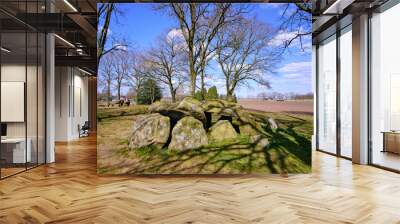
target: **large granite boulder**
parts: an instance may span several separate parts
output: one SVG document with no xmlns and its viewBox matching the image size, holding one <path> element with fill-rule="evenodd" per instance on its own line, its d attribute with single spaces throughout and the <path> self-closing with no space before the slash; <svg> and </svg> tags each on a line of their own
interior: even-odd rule
<svg viewBox="0 0 400 224">
<path fill-rule="evenodd" d="M 217 141 L 222 141 L 228 139 L 232 139 L 236 138 L 238 134 L 237 133 L 235 129 L 233 127 L 231 123 L 227 120 L 220 120 L 211 127 L 209 131 L 209 136 L 210 140 Z"/>
<path fill-rule="evenodd" d="M 140 115 L 136 116 L 133 126 L 133 132 L 130 138 L 129 143 L 129 148 L 132 149 L 138 148 L 146 146 L 150 146 L 155 147 L 161 149 L 167 142 L 169 137 L 170 131 L 170 119 L 157 113 L 151 113 L 153 114 Z"/>
<path fill-rule="evenodd" d="M 255 117 L 250 113 L 242 109 L 237 109 L 236 112 L 238 116 L 237 118 L 238 120 L 240 131 L 241 134 L 249 135 L 250 136 L 261 133 L 264 131 L 262 126 L 261 123 L 256 121 L 256 117 Z"/>
<path fill-rule="evenodd" d="M 171 136 L 171 141 L 168 148 L 172 150 L 182 151 L 186 150 L 199 148 L 203 146 L 208 144 L 207 134 L 203 126 L 202 122 L 194 118 L 189 116 L 190 117 L 185 117 L 178 121 L 172 131 Z"/>
<path fill-rule="evenodd" d="M 246 136 L 255 136 L 260 134 L 258 130 L 253 126 L 250 124 L 241 124 L 243 125 L 239 125 L 240 134 Z"/>
<path fill-rule="evenodd" d="M 163 101 L 157 101 L 149 106 L 149 109 L 148 109 L 150 113 L 159 113 L 170 118 L 172 128 L 181 118 L 182 118 L 186 116 L 191 116 L 191 112 L 182 110 L 176 109 L 178 104 L 176 103 L 171 103 Z"/>
<path fill-rule="evenodd" d="M 211 100 L 205 101 L 202 105 L 206 115 L 207 119 L 206 127 L 208 128 L 217 121 L 220 120 L 227 120 L 231 122 L 235 127 L 239 127 L 238 126 L 236 121 L 239 120 L 239 114 L 243 110 L 242 106 L 241 106 L 236 103 L 218 99 L 219 100 Z M 239 131 L 238 128 L 235 130 Z"/>
<path fill-rule="evenodd" d="M 207 100 L 209 101 L 205 101 L 202 105 L 202 106 L 204 110 L 204 111 L 208 111 L 215 108 L 223 108 L 224 106 L 223 102 L 220 100 Z"/>
<path fill-rule="evenodd" d="M 255 118 L 248 112 L 244 110 L 240 109 L 237 109 L 236 112 L 237 117 L 240 122 L 244 124 L 251 123 L 255 122 Z"/>
<path fill-rule="evenodd" d="M 207 100 L 209 101 L 205 101 L 202 106 L 205 112 L 218 113 L 222 115 L 231 116 L 237 116 L 236 111 L 238 109 L 242 109 L 242 106 L 239 105 L 235 103 L 226 101 L 224 100 Z"/>
<path fill-rule="evenodd" d="M 186 97 L 179 103 L 175 109 L 182 111 L 189 112 L 191 116 L 192 116 L 199 120 L 205 124 L 206 122 L 206 118 L 203 107 L 201 102 L 191 97 Z"/>
<path fill-rule="evenodd" d="M 176 107 L 176 103 L 171 103 L 163 101 L 159 101 L 155 102 L 149 106 L 148 111 L 151 113 L 159 113 L 167 111 L 172 109 Z"/>
</svg>

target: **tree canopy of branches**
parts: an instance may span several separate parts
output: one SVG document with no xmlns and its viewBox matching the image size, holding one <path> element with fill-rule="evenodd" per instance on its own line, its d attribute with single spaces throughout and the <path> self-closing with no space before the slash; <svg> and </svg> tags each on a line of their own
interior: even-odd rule
<svg viewBox="0 0 400 224">
<path fill-rule="evenodd" d="M 127 57 L 129 58 L 132 68 L 131 72 L 127 75 L 126 80 L 126 84 L 131 88 L 131 92 L 135 93 L 136 98 L 135 100 L 137 103 L 138 99 L 138 91 L 141 87 L 147 76 L 147 75 L 150 71 L 150 65 L 146 64 L 145 62 L 146 60 L 144 55 L 136 53 L 130 52 L 130 53 Z"/>
<path fill-rule="evenodd" d="M 124 83 L 133 72 L 132 62 L 131 59 L 132 59 L 131 52 L 125 51 L 115 51 L 117 52 L 113 52 L 109 55 L 113 58 L 113 62 L 112 64 L 114 73 L 115 73 L 114 77 L 115 85 L 117 92 L 117 96 L 118 100 L 121 99 L 121 89 Z"/>
<path fill-rule="evenodd" d="M 99 5 L 98 11 L 99 31 L 97 41 L 97 55 L 98 61 L 107 53 L 111 51 L 113 49 L 110 49 L 106 50 L 105 48 L 107 43 L 109 31 L 109 28 L 112 16 L 116 8 L 116 7 L 115 3 L 104 3 Z"/>
<path fill-rule="evenodd" d="M 112 86 L 115 74 L 113 70 L 113 63 L 114 63 L 112 55 L 108 55 L 103 58 L 101 65 L 100 63 L 98 80 L 99 82 L 99 86 L 103 86 L 105 89 L 106 94 L 107 106 L 110 106 L 110 102 L 112 98 L 111 86 Z"/>
<path fill-rule="evenodd" d="M 270 88 L 270 83 L 265 78 L 265 74 L 272 71 L 275 64 L 280 54 L 274 50 L 276 48 L 270 43 L 277 33 L 266 24 L 260 22 L 255 19 L 248 19 L 242 18 L 241 20 L 230 26 L 224 28 L 223 31 L 218 33 L 215 44 L 216 54 L 216 60 L 221 69 L 225 79 L 227 99 L 232 101 L 235 89 L 239 86 L 247 84 L 250 80 L 267 87 Z"/>
<path fill-rule="evenodd" d="M 288 48 L 296 40 L 298 40 L 302 49 L 304 49 L 304 38 L 309 37 L 312 33 L 311 25 L 312 23 L 312 3 L 309 1 L 305 1 L 304 3 L 286 4 L 283 5 L 283 12 L 281 18 L 282 22 L 280 26 L 280 30 L 293 33 L 292 35 L 288 35 L 288 38 L 284 40 L 284 48 Z"/>
<path fill-rule="evenodd" d="M 267 74 L 273 72 L 283 52 L 294 42 L 297 38 L 302 44 L 304 38 L 309 38 L 311 30 L 311 5 L 307 3 L 283 4 L 282 22 L 279 27 L 274 29 L 267 24 L 249 16 L 250 5 L 246 4 L 221 3 L 221 4 L 190 2 L 192 3 L 167 3 L 158 5 L 157 9 L 166 10 L 176 23 L 169 33 L 163 33 L 153 47 L 144 49 L 140 52 L 132 52 L 123 41 L 113 45 L 108 44 L 109 28 L 111 20 L 118 11 L 115 3 L 104 3 L 99 6 L 98 57 L 105 60 L 100 65 L 99 80 L 107 94 L 108 104 L 112 94 L 111 87 L 115 87 L 116 97 L 121 98 L 121 87 L 125 85 L 132 87 L 129 91 L 130 95 L 136 95 L 136 102 L 140 101 L 140 90 L 144 89 L 144 83 L 154 82 L 159 88 L 164 87 L 169 91 L 172 101 L 176 100 L 177 91 L 185 89 L 184 83 L 189 83 L 189 95 L 204 99 L 209 99 L 205 82 L 215 65 L 218 65 L 218 73 L 210 78 L 223 78 L 225 82 L 226 96 L 229 101 L 235 99 L 235 92 L 239 86 L 257 83 L 270 89 L 270 83 Z M 276 39 L 280 36 L 285 36 L 286 40 Z"/>
<path fill-rule="evenodd" d="M 184 53 L 184 49 L 180 40 L 177 36 L 164 35 L 159 37 L 158 41 L 157 46 L 149 50 L 147 59 L 151 66 L 149 74 L 154 80 L 163 84 L 167 86 L 170 92 L 172 102 L 176 102 L 176 94 L 177 90 L 181 87 L 183 83 L 187 81 L 186 62 L 186 58 Z"/>
<path fill-rule="evenodd" d="M 161 7 L 169 10 L 171 16 L 172 16 L 178 21 L 180 30 L 184 38 L 186 45 L 188 58 L 190 85 L 190 95 L 194 96 L 196 89 L 196 81 L 199 73 L 202 81 L 201 85 L 201 89 L 204 89 L 204 78 L 206 66 L 211 57 L 212 51 L 210 48 L 211 43 L 221 28 L 237 18 L 244 10 L 242 9 L 234 9 L 231 3 L 212 4 L 198 3 L 171 3 Z"/>
<path fill-rule="evenodd" d="M 112 94 L 115 90 L 118 101 L 122 98 L 121 89 L 126 84 L 130 84 L 131 79 L 134 75 L 134 59 L 133 52 L 127 51 L 114 51 L 104 56 L 100 65 L 99 70 L 99 88 L 103 87 L 106 91 L 107 99 L 107 104 L 110 105 L 110 101 L 112 97 Z M 137 80 L 136 79 L 132 86 L 136 84 Z M 113 87 L 113 89 L 110 88 Z"/>
<path fill-rule="evenodd" d="M 107 54 L 113 51 L 123 49 L 127 47 L 127 43 L 124 41 L 116 41 L 116 43 L 113 43 L 111 47 L 107 47 L 107 43 L 109 42 L 110 36 L 109 29 L 113 18 L 115 19 L 117 16 L 122 14 L 122 12 L 118 10 L 116 3 L 104 3 L 105 1 L 103 0 L 101 4 L 99 4 L 98 11 L 98 26 L 97 49 L 97 53 L 98 65 L 102 57 Z"/>
</svg>

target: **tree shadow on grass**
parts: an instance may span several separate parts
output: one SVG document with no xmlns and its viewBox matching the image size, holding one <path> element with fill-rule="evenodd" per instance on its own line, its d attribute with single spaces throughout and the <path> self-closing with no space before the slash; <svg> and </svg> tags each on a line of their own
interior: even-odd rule
<svg viewBox="0 0 400 224">
<path fill-rule="evenodd" d="M 135 160 L 135 166 L 128 169 L 122 163 L 112 169 L 125 169 L 127 174 L 223 174 L 264 173 L 303 173 L 311 171 L 311 142 L 307 135 L 296 130 L 311 122 L 303 119 L 290 119 L 290 121 L 282 122 L 278 129 L 273 130 L 267 125 L 263 126 L 263 130 L 258 139 L 251 140 L 249 137 L 243 136 L 227 141 L 220 143 L 214 143 L 197 149 L 182 151 L 177 151 L 165 149 L 160 149 L 149 147 L 138 149 L 134 151 L 127 149 L 127 153 L 119 155 Z M 269 144 L 267 145 L 261 144 L 264 138 L 268 138 Z"/>
<path fill-rule="evenodd" d="M 291 140 L 285 133 L 278 132 L 269 137 L 270 144 L 267 146 L 260 147 L 259 144 L 265 136 L 261 137 L 257 140 L 252 142 L 244 142 L 239 140 L 219 145 L 212 145 L 196 149 L 177 152 L 164 149 L 158 149 L 150 148 L 141 150 L 147 150 L 145 155 L 136 153 L 137 165 L 125 173 L 134 174 L 210 174 L 227 173 L 231 174 L 250 173 L 301 173 L 309 171 L 311 158 L 310 150 L 307 146 L 308 142 L 301 136 L 295 135 L 295 139 L 300 139 L 305 142 Z M 292 155 L 295 159 L 288 160 L 288 155 Z M 286 132 L 292 133 L 290 130 Z"/>
</svg>

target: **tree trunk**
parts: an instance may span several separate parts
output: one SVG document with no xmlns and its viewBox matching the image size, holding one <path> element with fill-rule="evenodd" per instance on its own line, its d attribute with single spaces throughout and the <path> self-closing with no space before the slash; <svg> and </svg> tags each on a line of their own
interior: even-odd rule
<svg viewBox="0 0 400 224">
<path fill-rule="evenodd" d="M 106 13 L 105 20 L 101 31 L 100 36 L 97 41 L 97 64 L 99 67 L 100 60 L 104 55 L 105 51 L 105 47 L 108 39 L 108 31 L 111 20 L 112 15 L 115 8 L 115 7 L 114 3 L 111 3 L 107 5 L 105 10 L 104 13 Z M 100 16 L 102 15 L 97 15 Z"/>
<path fill-rule="evenodd" d="M 190 93 L 192 97 L 195 96 L 196 86 L 196 79 L 197 75 L 195 70 L 195 66 L 194 49 L 195 49 L 194 44 L 194 38 L 196 31 L 196 4 L 194 3 L 190 3 L 189 6 L 190 10 L 191 22 L 191 28 L 189 31 L 189 38 L 188 42 L 189 54 L 189 62 L 190 72 L 191 84 L 191 88 Z"/>
<path fill-rule="evenodd" d="M 151 105 L 154 101 L 155 95 L 155 88 L 152 82 L 149 86 L 150 90 L 150 103 Z"/>
<path fill-rule="evenodd" d="M 190 56 L 189 54 L 189 61 L 190 67 L 189 65 L 190 72 L 189 70 L 190 74 L 190 95 L 193 96 L 195 95 L 196 87 L 196 74 L 194 68 L 193 56 Z"/>
<path fill-rule="evenodd" d="M 171 97 L 172 103 L 175 103 L 176 101 L 176 92 L 174 90 L 172 85 L 171 84 L 169 85 Z"/>
<path fill-rule="evenodd" d="M 204 74 L 204 72 L 201 72 L 201 94 L 204 101 L 206 98 L 206 93 L 205 84 L 204 77 L 205 79 Z"/>
<path fill-rule="evenodd" d="M 234 97 L 233 98 L 233 93 L 234 92 L 231 91 L 227 92 L 227 95 L 226 100 L 229 101 L 233 101 Z"/>
<path fill-rule="evenodd" d="M 191 74 L 191 78 L 190 76 L 191 80 L 190 92 L 190 96 L 194 96 L 196 91 L 196 78 L 194 74 Z"/>
<path fill-rule="evenodd" d="M 230 88 L 228 84 L 227 87 L 227 100 L 230 101 L 234 101 L 234 92 L 237 85 L 237 81 L 233 80 L 231 84 L 231 86 Z"/>
<path fill-rule="evenodd" d="M 234 86 L 231 88 L 227 87 L 227 96 L 226 98 L 228 98 L 225 100 L 230 101 L 234 101 L 234 96 L 233 98 L 235 86 Z"/>
<path fill-rule="evenodd" d="M 118 84 L 117 88 L 117 92 L 118 100 L 122 99 L 121 98 L 121 84 Z"/>
<path fill-rule="evenodd" d="M 107 83 L 107 107 L 111 106 L 110 105 L 111 91 L 111 86 L 110 88 L 111 84 L 109 80 Z"/>
<path fill-rule="evenodd" d="M 135 99 L 135 103 L 137 106 L 138 102 L 139 96 L 138 92 L 139 94 L 140 85 L 137 85 L 135 89 L 136 94 Z"/>
<path fill-rule="evenodd" d="M 229 86 L 230 86 L 229 83 L 228 78 L 226 78 L 226 100 L 230 100 L 228 99 L 232 98 L 232 94 L 230 89 Z"/>
</svg>

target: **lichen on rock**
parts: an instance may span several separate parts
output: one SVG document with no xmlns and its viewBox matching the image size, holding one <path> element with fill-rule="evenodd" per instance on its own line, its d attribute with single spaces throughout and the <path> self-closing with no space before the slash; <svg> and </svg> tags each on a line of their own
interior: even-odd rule
<svg viewBox="0 0 400 224">
<path fill-rule="evenodd" d="M 155 147 L 160 149 L 164 147 L 168 140 L 170 132 L 170 119 L 157 113 L 151 113 L 153 114 L 138 115 L 135 120 L 133 124 L 133 129 L 132 134 L 129 141 L 129 148 L 132 149 L 138 148 L 146 146 L 150 146 Z"/>
<path fill-rule="evenodd" d="M 172 150 L 182 151 L 199 148 L 203 146 L 208 144 L 208 138 L 202 122 L 194 118 L 189 116 L 190 117 L 185 117 L 178 121 L 178 122 L 173 129 L 171 135 L 171 141 L 168 148 Z"/>
<path fill-rule="evenodd" d="M 227 120 L 220 120 L 211 127 L 209 131 L 209 136 L 210 140 L 215 141 L 223 141 L 229 139 L 233 139 L 237 137 L 238 135 L 236 131 L 233 127 L 231 123 Z"/>
<path fill-rule="evenodd" d="M 185 97 L 176 107 L 175 109 L 182 111 L 185 111 L 190 113 L 190 115 L 201 121 L 204 125 L 206 122 L 206 118 L 203 107 L 201 102 L 191 97 Z"/>
</svg>

